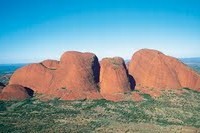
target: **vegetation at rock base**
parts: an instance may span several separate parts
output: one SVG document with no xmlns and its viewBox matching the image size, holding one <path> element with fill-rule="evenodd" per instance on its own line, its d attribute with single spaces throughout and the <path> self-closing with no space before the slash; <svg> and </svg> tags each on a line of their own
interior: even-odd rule
<svg viewBox="0 0 200 133">
<path fill-rule="evenodd" d="M 156 99 L 152 99 L 149 95 L 145 94 L 143 96 L 144 100 L 140 102 L 127 101 L 123 102 L 114 102 L 103 100 L 95 100 L 73 101 L 63 101 L 58 99 L 54 99 L 47 101 L 42 101 L 37 99 L 36 97 L 22 101 L 0 101 L 0 129 L 2 133 L 12 132 L 17 133 L 30 132 L 136 132 L 134 131 L 143 132 L 157 132 L 162 131 L 177 132 L 187 132 L 191 131 L 196 132 L 200 132 L 200 116 L 199 112 L 200 108 L 200 93 L 188 89 L 184 89 L 185 93 L 181 95 L 176 94 L 172 91 L 165 91 L 162 96 Z"/>
</svg>

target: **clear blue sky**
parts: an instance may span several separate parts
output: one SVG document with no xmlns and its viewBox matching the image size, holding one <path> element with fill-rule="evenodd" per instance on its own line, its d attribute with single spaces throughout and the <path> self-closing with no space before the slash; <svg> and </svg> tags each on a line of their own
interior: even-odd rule
<svg viewBox="0 0 200 133">
<path fill-rule="evenodd" d="M 142 48 L 151 48 L 159 50 L 169 55 L 177 57 L 195 57 L 200 56 L 200 0 L 0 0 L 0 64 L 4 63 L 37 62 L 47 58 L 58 59 L 64 51 L 73 50 L 94 52 L 100 58 L 109 56 L 120 56 L 129 60 L 134 52 Z"/>
</svg>

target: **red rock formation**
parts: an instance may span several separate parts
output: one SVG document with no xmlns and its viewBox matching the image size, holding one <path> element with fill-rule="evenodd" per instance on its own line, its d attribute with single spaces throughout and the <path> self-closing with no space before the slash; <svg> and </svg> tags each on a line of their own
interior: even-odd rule
<svg viewBox="0 0 200 133">
<path fill-rule="evenodd" d="M 124 61 L 123 59 L 119 57 L 114 57 L 116 58 L 105 58 L 100 62 L 101 66 L 100 75 L 100 91 L 103 97 L 107 99 L 114 99 L 109 97 L 113 97 L 114 96 L 107 96 L 110 95 L 115 95 L 114 97 L 119 97 L 115 94 L 129 92 L 131 91 L 130 81 L 129 83 L 129 78 Z M 120 98 L 124 96 L 120 96 L 119 100 Z M 116 101 L 115 99 L 114 101 Z"/>
<path fill-rule="evenodd" d="M 95 99 L 102 98 L 98 91 L 98 87 L 97 85 L 99 78 L 99 65 L 97 57 L 91 53 L 85 53 L 70 51 L 63 54 L 61 58 L 60 63 L 58 61 L 46 60 L 39 64 L 31 64 L 20 69 L 15 72 L 11 78 L 9 84 L 19 84 L 31 88 L 35 91 L 39 93 L 43 93 L 48 94 L 68 100 L 81 99 Z M 93 96 L 90 95 L 93 94 Z"/>
<path fill-rule="evenodd" d="M 33 89 L 37 93 L 46 94 L 51 97 L 58 97 L 64 100 L 96 99 L 104 98 L 108 100 L 117 101 L 129 100 L 131 99 L 136 100 L 141 100 L 139 94 L 129 93 L 134 87 L 136 79 L 137 88 L 143 93 L 149 94 L 153 97 L 158 97 L 161 93 L 160 89 L 175 89 L 185 87 L 191 88 L 197 90 L 200 88 L 200 76 L 194 71 L 173 57 L 167 56 L 158 51 L 154 50 L 143 49 L 134 54 L 128 66 L 130 75 L 128 73 L 123 59 L 118 57 L 114 58 L 106 58 L 101 61 L 101 69 L 96 55 L 89 53 L 84 53 L 72 51 L 66 52 L 62 55 L 60 61 L 50 60 L 46 60 L 42 62 L 28 65 L 17 70 L 12 76 L 8 84 L 18 84 Z M 3 90 L 0 97 L 9 97 L 10 90 L 5 93 L 3 88 Z M 19 91 L 21 87 L 12 87 L 17 90 L 22 97 L 23 91 Z M 13 92 L 11 97 L 16 98 Z M 98 84 L 99 84 L 101 89 L 99 89 Z"/>
<path fill-rule="evenodd" d="M 18 85 L 12 84 L 14 85 L 9 85 L 5 87 L 2 91 L 2 93 L 0 93 L 0 100 L 23 100 L 30 97 L 29 93 L 27 89 L 20 85 Z"/>
<path fill-rule="evenodd" d="M 146 49 L 142 49 L 135 53 L 132 58 L 129 65 L 129 73 L 135 78 L 136 82 L 136 84 L 142 87 L 148 88 L 150 89 L 154 88 L 165 89 L 176 89 L 184 87 L 193 88 L 191 89 L 196 89 L 200 87 L 200 77 L 197 73 L 177 59 L 173 58 L 174 57 L 167 56 L 160 52 L 155 50 Z"/>
<path fill-rule="evenodd" d="M 71 51 L 73 52 L 66 52 L 62 55 L 60 63 L 60 68 L 56 71 L 55 78 L 57 88 L 64 87 L 65 87 L 69 90 L 86 91 L 95 91 L 97 90 L 97 86 L 96 83 L 98 82 L 99 70 L 99 65 L 97 57 L 94 54 L 90 53 L 83 53 L 77 52 Z"/>
</svg>

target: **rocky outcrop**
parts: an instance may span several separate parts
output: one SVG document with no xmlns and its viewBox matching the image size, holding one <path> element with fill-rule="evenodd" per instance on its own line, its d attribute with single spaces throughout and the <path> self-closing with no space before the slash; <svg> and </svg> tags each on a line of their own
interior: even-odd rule
<svg viewBox="0 0 200 133">
<path fill-rule="evenodd" d="M 57 88 L 59 94 L 63 99 L 68 100 L 73 99 L 71 100 L 78 99 L 96 99 L 101 98 L 101 96 L 98 91 L 99 89 L 97 85 L 99 81 L 99 76 L 100 66 L 98 60 L 98 58 L 92 53 L 84 53 L 72 51 L 68 52 L 66 52 L 61 56 L 59 68 L 55 71 L 54 78 L 51 85 L 50 84 L 50 88 Z"/>
<path fill-rule="evenodd" d="M 129 79 L 125 64 L 123 59 L 118 57 L 114 57 L 116 58 L 105 58 L 100 62 L 101 66 L 100 77 L 100 84 L 101 90 L 100 90 L 102 94 L 106 94 L 121 93 L 129 92 L 131 90 L 130 86 Z"/>
<path fill-rule="evenodd" d="M 7 86 L 3 88 L 2 92 L 0 94 L 0 100 L 23 100 L 29 98 L 33 95 L 33 91 L 30 89 L 24 87 L 20 85 L 16 85 L 14 84 L 12 85 L 7 85 Z"/>
<path fill-rule="evenodd" d="M 16 71 L 11 78 L 9 84 L 18 84 L 27 87 L 31 88 L 38 93 L 42 93 L 52 95 L 56 97 L 60 97 L 62 99 L 66 100 L 91 99 L 97 99 L 102 98 L 98 91 L 99 89 L 97 85 L 99 81 L 99 71 L 100 67 L 99 64 L 98 59 L 95 54 L 89 53 L 83 53 L 74 51 L 64 52 L 59 62 L 54 60 L 47 60 L 37 64 L 31 64 L 27 66 L 21 68 Z"/>
<path fill-rule="evenodd" d="M 166 55 L 158 51 L 154 50 L 146 49 L 142 49 L 137 52 L 133 55 L 129 65 L 129 73 L 135 78 L 137 86 L 141 88 L 158 89 L 176 89 L 186 87 L 197 90 L 197 88 L 200 88 L 200 77 L 197 73 L 177 59 Z"/>
<path fill-rule="evenodd" d="M 129 76 L 127 71 L 126 66 L 123 59 L 119 57 L 114 57 L 116 58 L 105 58 L 100 62 L 101 66 L 100 77 L 100 91 L 102 96 L 104 96 L 104 98 L 109 99 L 111 98 L 111 100 L 113 95 L 115 97 L 115 101 L 117 100 L 116 97 L 119 97 L 119 101 L 122 97 L 123 100 L 123 96 L 118 96 L 120 95 L 124 93 L 130 92 L 131 90 L 131 86 L 129 80 Z M 119 94 L 120 92 L 121 94 Z"/>
<path fill-rule="evenodd" d="M 160 96 L 163 89 L 177 89 L 185 87 L 191 88 L 197 91 L 200 87 L 200 77 L 197 73 L 181 62 L 173 57 L 167 56 L 160 52 L 155 50 L 143 49 L 134 54 L 130 62 L 126 65 L 123 59 L 119 57 L 109 58 L 103 58 L 99 65 L 98 59 L 94 53 L 84 53 L 73 51 L 66 52 L 61 56 L 60 61 L 52 60 L 48 60 L 38 63 L 30 64 L 15 71 L 9 82 L 9 86 L 15 83 L 15 87 L 18 90 L 23 87 L 31 88 L 34 92 L 48 95 L 50 97 L 57 97 L 66 100 L 97 99 L 103 98 L 108 100 L 117 101 L 129 100 L 140 101 L 144 98 L 138 93 L 131 92 L 135 87 L 140 90 L 139 92 L 148 94 L 155 98 Z M 8 96 L 8 93 L 5 93 L 3 88 L 2 92 L 4 97 Z M 16 87 L 16 83 L 22 86 L 22 87 Z M 10 97 L 15 97 L 14 95 Z"/>
</svg>

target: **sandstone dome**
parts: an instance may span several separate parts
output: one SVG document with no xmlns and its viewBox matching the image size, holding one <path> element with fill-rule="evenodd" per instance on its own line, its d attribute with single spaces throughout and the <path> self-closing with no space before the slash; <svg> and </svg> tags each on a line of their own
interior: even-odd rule
<svg viewBox="0 0 200 133">
<path fill-rule="evenodd" d="M 168 89 L 177 89 L 181 88 L 186 87 L 197 90 L 200 86 L 200 75 L 183 63 L 174 57 L 168 56 L 156 50 L 147 49 L 143 49 L 138 51 L 133 55 L 131 60 L 129 64 L 129 73 L 135 78 L 137 86 L 145 87 L 147 88 Z"/>
</svg>

